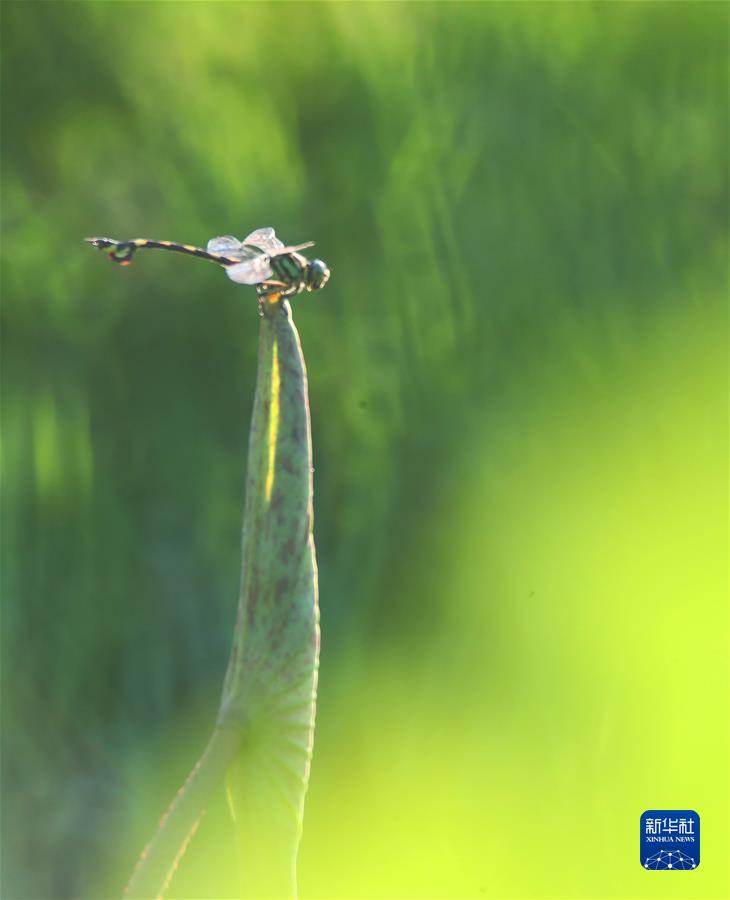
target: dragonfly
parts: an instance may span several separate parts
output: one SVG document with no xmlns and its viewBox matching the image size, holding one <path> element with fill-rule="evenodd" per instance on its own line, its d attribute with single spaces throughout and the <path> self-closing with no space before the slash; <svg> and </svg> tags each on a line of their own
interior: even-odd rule
<svg viewBox="0 0 730 900">
<path fill-rule="evenodd" d="M 234 282 L 256 286 L 259 295 L 274 293 L 289 296 L 321 289 L 329 280 L 330 270 L 321 259 L 309 259 L 298 251 L 314 246 L 314 241 L 287 246 L 277 237 L 273 228 L 265 227 L 254 231 L 241 241 L 230 235 L 212 238 L 205 249 L 192 245 L 174 242 L 143 239 L 120 241 L 104 237 L 85 238 L 86 242 L 106 253 L 113 262 L 124 266 L 129 265 L 138 249 L 162 249 L 205 259 L 224 267 L 227 275 Z"/>
</svg>

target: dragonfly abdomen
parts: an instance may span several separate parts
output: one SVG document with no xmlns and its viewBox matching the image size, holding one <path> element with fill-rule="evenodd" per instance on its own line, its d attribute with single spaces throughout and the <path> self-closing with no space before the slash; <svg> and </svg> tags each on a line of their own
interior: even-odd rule
<svg viewBox="0 0 730 900">
<path fill-rule="evenodd" d="M 121 243 L 117 249 L 116 253 L 122 252 L 124 258 L 131 256 L 130 252 L 122 249 L 131 246 L 132 250 L 147 248 L 152 249 L 161 249 L 186 254 L 224 265 L 236 264 L 237 260 L 229 259 L 218 253 L 212 253 L 199 247 L 192 245 L 175 242 L 144 239 L 137 239 L 132 241 Z M 120 262 L 116 255 L 112 254 L 113 258 Z"/>
<path fill-rule="evenodd" d="M 129 265 L 135 252 L 139 249 L 161 249 L 185 254 L 209 260 L 223 266 L 235 265 L 239 260 L 219 253 L 211 252 L 195 246 L 176 242 L 145 239 L 133 239 L 125 241 L 117 241 L 107 238 L 87 238 L 88 242 L 109 255 L 110 259 L 121 265 Z"/>
</svg>

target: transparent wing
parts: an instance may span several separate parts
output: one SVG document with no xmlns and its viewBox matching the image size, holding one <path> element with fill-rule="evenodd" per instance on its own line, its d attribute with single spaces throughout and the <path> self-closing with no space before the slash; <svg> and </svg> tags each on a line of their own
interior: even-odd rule
<svg viewBox="0 0 730 900">
<path fill-rule="evenodd" d="M 242 242 L 230 235 L 213 238 L 207 244 L 207 251 L 238 258 L 243 261 L 251 259 L 262 254 L 273 256 L 288 252 L 292 252 L 313 246 L 313 242 L 308 242 L 297 245 L 285 246 L 283 242 L 276 237 L 274 228 L 269 227 L 254 230 Z"/>
<path fill-rule="evenodd" d="M 248 260 L 260 255 L 262 251 L 253 245 L 245 245 L 232 236 L 225 236 L 211 239 L 208 243 L 207 248 L 209 252 L 217 253 L 235 259 Z"/>
<path fill-rule="evenodd" d="M 238 239 L 230 235 L 215 237 L 208 241 L 206 249 L 210 252 L 224 254 L 228 252 L 239 250 L 242 245 Z"/>
<path fill-rule="evenodd" d="M 311 241 L 305 242 L 298 245 L 294 245 L 283 247 L 279 250 L 277 254 L 269 254 L 272 255 L 282 255 L 288 253 L 294 252 L 314 246 L 316 242 Z"/>
<path fill-rule="evenodd" d="M 237 264 L 228 266 L 225 269 L 226 273 L 231 280 L 237 283 L 253 285 L 262 283 L 270 279 L 273 275 L 268 255 L 264 255 L 258 254 L 253 258 Z"/>
<path fill-rule="evenodd" d="M 270 227 L 256 229 L 244 239 L 242 245 L 251 245 L 268 254 L 274 254 L 283 249 L 285 245 L 275 236 L 275 230 Z"/>
</svg>

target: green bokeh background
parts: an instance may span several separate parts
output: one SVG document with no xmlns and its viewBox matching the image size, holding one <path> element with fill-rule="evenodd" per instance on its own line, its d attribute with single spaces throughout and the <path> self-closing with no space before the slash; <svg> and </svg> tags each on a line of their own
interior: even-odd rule
<svg viewBox="0 0 730 900">
<path fill-rule="evenodd" d="M 288 242 L 313 239 L 334 273 L 327 289 L 293 304 L 309 370 L 315 464 L 315 516 L 323 633 L 317 734 L 299 869 L 303 897 L 718 898 L 728 897 L 727 526 L 728 5 L 723 3 L 331 3 L 3 2 L 3 129 L 3 898 L 99 897 L 116 895 L 157 818 L 201 750 L 214 718 L 231 638 L 237 591 L 247 432 L 254 387 L 257 323 L 254 295 L 199 261 L 149 252 L 120 270 L 80 243 L 85 234 L 194 241 L 273 224 Z M 639 815 L 646 808 L 695 808 L 702 818 L 702 866 L 692 874 L 647 873 L 639 866 Z M 235 851 L 220 797 L 183 862 L 172 896 L 235 896 Z"/>
</svg>

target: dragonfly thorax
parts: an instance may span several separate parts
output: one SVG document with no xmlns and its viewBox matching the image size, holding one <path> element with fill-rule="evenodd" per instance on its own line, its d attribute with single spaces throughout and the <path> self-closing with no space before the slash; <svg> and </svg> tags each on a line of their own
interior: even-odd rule
<svg viewBox="0 0 730 900">
<path fill-rule="evenodd" d="M 285 295 L 290 295 L 317 290 L 325 285 L 330 275 L 329 269 L 321 259 L 309 260 L 300 253 L 289 252 L 270 256 L 270 266 L 272 273 L 272 283 L 280 282 L 286 286 L 285 290 L 280 292 Z M 268 282 L 262 282 L 260 290 L 265 290 Z"/>
</svg>

